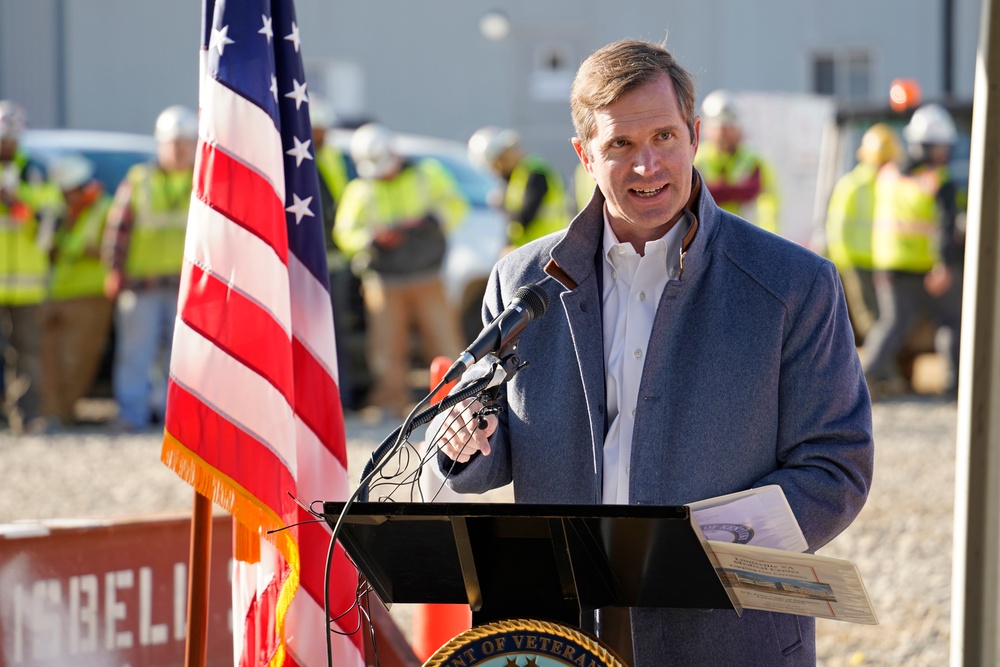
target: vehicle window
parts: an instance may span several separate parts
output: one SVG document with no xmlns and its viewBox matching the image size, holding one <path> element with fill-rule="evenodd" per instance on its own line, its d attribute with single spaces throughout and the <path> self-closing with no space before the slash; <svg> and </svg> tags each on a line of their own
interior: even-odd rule
<svg viewBox="0 0 1000 667">
<path fill-rule="evenodd" d="M 495 187 L 494 182 L 487 176 L 477 171 L 472 167 L 452 158 L 437 156 L 432 156 L 448 169 L 455 179 L 464 196 L 473 206 L 482 207 L 487 205 L 489 192 Z"/>
<path fill-rule="evenodd" d="M 59 156 L 71 153 L 76 153 L 85 157 L 94 164 L 95 176 L 103 185 L 106 191 L 113 192 L 124 177 L 129 168 L 136 163 L 154 159 L 154 153 L 142 151 L 115 151 L 87 150 L 31 149 L 29 146 L 28 151 L 31 157 L 47 167 L 55 159 Z"/>
<path fill-rule="evenodd" d="M 154 159 L 153 155 L 141 152 L 122 152 L 82 151 L 83 155 L 94 163 L 96 176 L 104 185 L 107 191 L 112 192 L 116 189 L 131 166 L 139 162 L 145 162 Z"/>
</svg>

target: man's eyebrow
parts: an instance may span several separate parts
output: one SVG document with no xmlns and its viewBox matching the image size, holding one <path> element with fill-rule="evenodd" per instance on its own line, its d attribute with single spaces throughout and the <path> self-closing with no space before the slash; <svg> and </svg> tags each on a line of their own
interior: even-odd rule
<svg viewBox="0 0 1000 667">
<path fill-rule="evenodd" d="M 669 124 L 661 126 L 652 129 L 651 136 L 665 133 L 671 133 L 675 134 L 679 132 L 683 124 Z M 619 133 L 611 136 L 606 140 L 601 142 L 601 146 L 609 146 L 618 141 L 632 142 L 632 138 L 628 135 Z"/>
<path fill-rule="evenodd" d="M 654 134 L 660 134 L 666 132 L 673 133 L 677 133 L 682 126 L 682 124 L 670 124 L 659 127 L 654 130 Z"/>
</svg>

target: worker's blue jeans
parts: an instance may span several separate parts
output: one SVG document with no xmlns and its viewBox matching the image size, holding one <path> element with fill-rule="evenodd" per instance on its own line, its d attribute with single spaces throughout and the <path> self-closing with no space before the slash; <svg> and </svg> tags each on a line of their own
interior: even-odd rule
<svg viewBox="0 0 1000 667">
<path fill-rule="evenodd" d="M 116 336 L 113 375 L 113 393 L 119 407 L 119 422 L 128 427 L 141 428 L 149 424 L 153 414 L 162 419 L 165 413 L 167 380 L 172 339 L 177 310 L 178 291 L 176 287 L 158 287 L 122 293 L 117 300 L 115 326 Z"/>
</svg>

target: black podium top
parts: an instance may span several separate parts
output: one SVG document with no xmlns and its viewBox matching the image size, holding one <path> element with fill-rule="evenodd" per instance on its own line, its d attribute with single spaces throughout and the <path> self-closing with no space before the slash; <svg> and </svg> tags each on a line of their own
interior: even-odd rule
<svg viewBox="0 0 1000 667">
<path fill-rule="evenodd" d="M 384 603 L 469 603 L 476 624 L 519 615 L 579 623 L 580 613 L 606 607 L 734 608 L 686 507 L 614 505 L 550 505 L 459 503 L 355 503 L 349 508 L 339 534 L 340 542 Z M 345 504 L 327 501 L 323 512 L 330 526 L 335 527 Z"/>
</svg>

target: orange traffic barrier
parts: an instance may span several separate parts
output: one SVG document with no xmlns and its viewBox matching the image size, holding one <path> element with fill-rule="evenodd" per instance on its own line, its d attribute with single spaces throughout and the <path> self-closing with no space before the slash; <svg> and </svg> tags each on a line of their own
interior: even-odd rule
<svg viewBox="0 0 1000 667">
<path fill-rule="evenodd" d="M 471 610 L 467 605 L 453 604 L 418 604 L 414 606 L 413 621 L 413 651 L 421 661 L 426 661 L 442 646 L 457 635 L 471 628 Z M 452 360 L 447 357 L 441 356 L 435 358 L 430 365 L 430 391 L 440 382 L 451 365 Z M 432 403 L 436 403 L 443 399 L 455 384 L 454 382 L 443 387 L 432 397 Z"/>
</svg>

